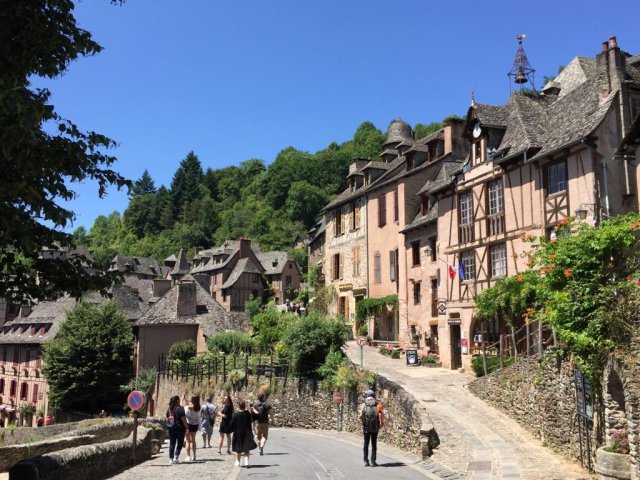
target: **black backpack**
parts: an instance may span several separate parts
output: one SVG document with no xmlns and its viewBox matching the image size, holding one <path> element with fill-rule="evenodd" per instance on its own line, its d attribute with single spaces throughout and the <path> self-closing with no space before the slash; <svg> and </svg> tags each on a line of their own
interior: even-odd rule
<svg viewBox="0 0 640 480">
<path fill-rule="evenodd" d="M 376 401 L 372 399 L 374 404 L 371 404 L 369 397 L 365 403 L 364 412 L 362 420 L 363 426 L 366 431 L 370 433 L 375 433 L 379 431 L 379 426 L 380 426 Z"/>
</svg>

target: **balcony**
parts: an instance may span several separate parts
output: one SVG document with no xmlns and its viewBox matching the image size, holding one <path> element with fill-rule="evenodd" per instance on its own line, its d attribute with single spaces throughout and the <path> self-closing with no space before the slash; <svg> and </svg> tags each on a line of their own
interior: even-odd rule
<svg viewBox="0 0 640 480">
<path fill-rule="evenodd" d="M 462 244 L 471 242 L 475 240 L 474 233 L 474 223 L 469 223 L 467 224 L 461 224 L 459 227 L 459 243 Z"/>
<path fill-rule="evenodd" d="M 489 215 L 487 218 L 487 231 L 489 236 L 495 236 L 493 235 L 503 234 L 505 231 L 505 217 L 504 212 L 500 212 L 495 214 Z"/>
</svg>

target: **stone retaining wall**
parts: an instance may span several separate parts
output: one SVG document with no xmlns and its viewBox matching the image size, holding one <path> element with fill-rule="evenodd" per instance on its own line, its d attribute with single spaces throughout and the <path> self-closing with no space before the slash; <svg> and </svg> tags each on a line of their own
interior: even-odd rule
<svg viewBox="0 0 640 480">
<path fill-rule="evenodd" d="M 9 470 L 9 480 L 92 480 L 103 477 L 128 467 L 132 464 L 131 454 L 133 442 L 133 432 L 125 439 L 117 440 L 65 449 L 19 462 Z M 137 430 L 136 453 L 135 463 L 139 463 L 151 457 L 152 451 L 152 440 L 156 435 L 152 430 L 141 426 Z"/>
<path fill-rule="evenodd" d="M 0 472 L 6 472 L 11 466 L 24 459 L 71 447 L 115 440 L 125 439 L 133 431 L 133 419 L 114 419 L 107 421 L 100 419 L 100 423 L 87 425 L 83 422 L 76 422 L 72 424 L 65 424 L 64 428 L 46 431 L 50 435 L 57 431 L 57 438 L 47 438 L 37 441 L 25 441 L 29 438 L 23 436 L 22 443 L 0 448 Z"/>
<path fill-rule="evenodd" d="M 427 418 L 420 409 L 418 402 L 401 387 L 383 377 L 377 377 L 377 396 L 383 401 L 386 412 L 386 425 L 379 435 L 380 440 L 418 455 L 430 455 L 437 442 L 437 437 Z M 311 383 L 303 383 L 300 388 L 297 380 L 289 379 L 287 385 L 283 385 L 283 378 L 273 382 L 268 402 L 274 406 L 274 426 L 281 427 L 328 430 L 335 430 L 337 426 L 337 407 L 333 402 L 331 394 L 320 390 L 313 392 Z M 219 386 L 212 384 L 199 386 L 174 379 L 160 377 L 157 386 L 158 414 L 163 415 L 167 408 L 169 398 L 174 395 L 197 394 L 203 398 L 213 393 L 215 403 L 220 405 L 224 393 Z M 363 400 L 362 395 L 353 395 L 346 399 L 342 407 L 342 429 L 351 432 L 360 432 L 362 427 L 358 415 L 359 407 Z M 254 401 L 260 385 L 250 385 L 249 389 L 231 393 L 235 405 L 239 400 Z"/>
<path fill-rule="evenodd" d="M 8 428 L 0 429 L 0 446 L 16 445 L 22 443 L 30 443 L 66 434 L 70 432 L 84 429 L 95 425 L 107 423 L 105 419 L 97 419 L 85 420 L 77 422 L 61 423 L 36 428 L 30 427 L 17 427 L 13 429 Z"/>
<path fill-rule="evenodd" d="M 576 422 L 576 400 L 572 366 L 567 361 L 557 359 L 551 351 L 542 357 L 536 356 L 521 359 L 514 365 L 475 380 L 469 386 L 469 390 L 484 401 L 504 412 L 516 420 L 525 428 L 540 438 L 543 443 L 561 451 L 572 458 L 579 458 L 578 426 Z M 595 454 L 596 433 L 592 431 L 592 446 Z"/>
</svg>

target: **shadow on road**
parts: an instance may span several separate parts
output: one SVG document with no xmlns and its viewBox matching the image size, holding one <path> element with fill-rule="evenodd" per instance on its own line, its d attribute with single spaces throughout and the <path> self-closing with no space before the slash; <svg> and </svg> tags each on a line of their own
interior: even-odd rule
<svg viewBox="0 0 640 480">
<path fill-rule="evenodd" d="M 378 463 L 377 467 L 400 467 L 408 465 L 403 462 L 388 462 L 386 463 Z"/>
<path fill-rule="evenodd" d="M 265 453 L 264 456 L 269 456 L 286 455 L 290 455 L 290 453 L 286 452 L 278 452 L 274 453 Z"/>
</svg>

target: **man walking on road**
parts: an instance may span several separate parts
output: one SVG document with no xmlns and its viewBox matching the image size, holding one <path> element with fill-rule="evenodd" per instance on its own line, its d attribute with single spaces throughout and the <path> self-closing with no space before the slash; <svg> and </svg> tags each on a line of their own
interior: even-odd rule
<svg viewBox="0 0 640 480">
<path fill-rule="evenodd" d="M 377 466 L 376 460 L 377 448 L 377 439 L 379 430 L 383 425 L 382 417 L 378 409 L 377 403 L 372 390 L 365 391 L 365 401 L 360 410 L 359 418 L 361 419 L 363 427 L 364 443 L 363 451 L 364 457 L 364 466 Z M 371 463 L 369 463 L 369 443 L 371 443 Z"/>
<path fill-rule="evenodd" d="M 273 421 L 273 411 L 271 405 L 267 403 L 265 394 L 261 392 L 258 395 L 258 399 L 255 403 L 252 409 L 253 418 L 257 421 L 256 436 L 257 437 L 260 455 L 264 454 L 263 449 L 268 437 L 269 424 L 269 420 Z"/>
</svg>

